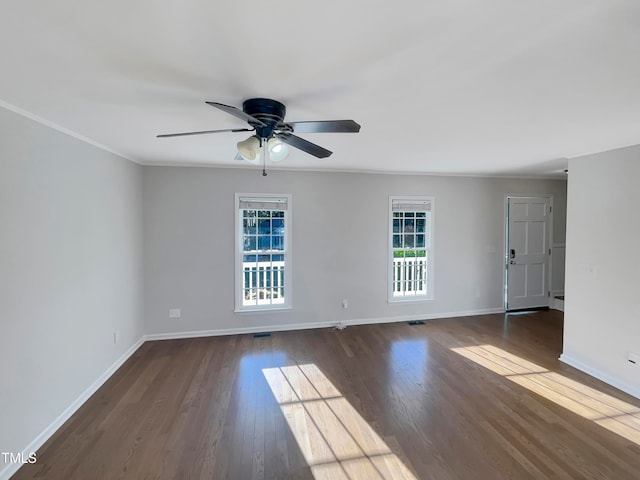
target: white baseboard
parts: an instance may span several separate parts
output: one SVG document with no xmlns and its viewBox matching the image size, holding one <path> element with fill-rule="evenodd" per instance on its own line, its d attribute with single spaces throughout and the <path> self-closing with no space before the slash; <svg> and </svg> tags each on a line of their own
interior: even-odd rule
<svg viewBox="0 0 640 480">
<path fill-rule="evenodd" d="M 252 327 L 243 327 L 227 329 L 219 329 L 149 334 L 145 336 L 145 340 L 149 341 L 205 337 L 212 336 L 219 336 L 241 334 L 249 334 L 265 332 L 286 331 L 335 327 L 339 325 L 348 326 L 402 322 L 418 320 L 429 320 L 441 318 L 448 318 L 490 314 L 505 313 L 503 308 L 486 309 L 430 314 L 420 314 L 389 317 L 320 322 L 288 324 L 282 325 L 263 325 Z"/>
<path fill-rule="evenodd" d="M 640 389 L 606 373 L 572 357 L 562 353 L 559 359 L 560 361 L 594 377 L 622 391 L 640 399 Z"/>
<path fill-rule="evenodd" d="M 549 306 L 550 308 L 558 310 L 564 312 L 564 300 L 557 299 L 553 297 L 550 301 L 550 305 Z"/>
<path fill-rule="evenodd" d="M 104 384 L 145 341 L 144 335 L 119 358 L 97 379 L 83 392 L 44 430 L 26 447 L 22 451 L 22 458 L 27 458 L 32 452 L 36 452 L 96 391 Z M 0 471 L 0 480 L 8 480 L 24 465 L 20 463 L 8 463 Z"/>
<path fill-rule="evenodd" d="M 506 313 L 505 312 L 504 308 L 496 308 L 475 310 L 429 314 L 424 314 L 408 315 L 392 317 L 387 317 L 368 319 L 358 319 L 342 321 L 342 324 L 346 326 L 355 325 L 377 324 L 403 322 L 421 320 L 433 320 L 443 318 L 463 317 L 480 315 Z"/>
<path fill-rule="evenodd" d="M 312 323 L 273 325 L 264 325 L 252 327 L 243 327 L 223 329 L 201 330 L 194 331 L 176 332 L 149 334 L 145 336 L 145 341 L 167 340 L 174 339 L 197 338 L 204 337 L 259 333 L 264 332 L 285 331 L 335 327 L 339 322 L 314 322 Z"/>
</svg>

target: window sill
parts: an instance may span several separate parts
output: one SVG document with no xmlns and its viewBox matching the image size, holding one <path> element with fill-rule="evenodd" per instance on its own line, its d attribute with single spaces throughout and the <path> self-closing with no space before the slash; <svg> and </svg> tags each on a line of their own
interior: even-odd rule
<svg viewBox="0 0 640 480">
<path fill-rule="evenodd" d="M 292 310 L 292 306 L 269 306 L 267 307 L 257 307 L 259 308 L 251 307 L 247 307 L 239 309 L 238 308 L 234 309 L 234 313 L 239 314 L 267 313 L 275 313 L 285 311 Z"/>
<path fill-rule="evenodd" d="M 388 299 L 386 303 L 393 304 L 397 304 L 418 303 L 430 303 L 434 301 L 434 298 L 430 297 L 403 297 L 401 298 L 396 298 Z"/>
</svg>

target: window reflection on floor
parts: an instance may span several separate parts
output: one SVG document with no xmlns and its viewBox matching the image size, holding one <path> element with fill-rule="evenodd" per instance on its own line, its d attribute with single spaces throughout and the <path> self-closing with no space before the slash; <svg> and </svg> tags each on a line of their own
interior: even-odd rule
<svg viewBox="0 0 640 480">
<path fill-rule="evenodd" d="M 262 371 L 280 407 L 306 461 L 316 479 L 338 480 L 343 479 L 396 479 L 417 480 L 411 472 L 332 384 L 315 364 L 307 364 L 274 368 L 267 368 Z"/>
<path fill-rule="evenodd" d="M 395 373 L 401 373 L 402 376 L 409 378 L 414 382 L 423 383 L 426 381 L 426 377 L 429 372 L 428 355 L 428 347 L 426 339 L 422 338 L 420 339 L 407 339 L 395 340 L 392 342 L 390 351 L 391 357 L 391 371 Z"/>
<path fill-rule="evenodd" d="M 452 348 L 451 350 L 469 359 L 547 399 L 635 443 L 640 446 L 640 409 L 632 405 L 592 388 L 553 372 L 492 345 L 479 345 L 473 346 Z"/>
</svg>

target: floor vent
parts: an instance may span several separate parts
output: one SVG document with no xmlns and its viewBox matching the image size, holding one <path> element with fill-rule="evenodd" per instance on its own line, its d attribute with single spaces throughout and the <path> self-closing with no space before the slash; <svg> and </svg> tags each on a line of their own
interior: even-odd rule
<svg viewBox="0 0 640 480">
<path fill-rule="evenodd" d="M 271 335 L 271 333 L 257 333 L 253 335 L 253 338 L 257 338 L 270 337 Z"/>
<path fill-rule="evenodd" d="M 408 322 L 408 325 L 413 325 L 411 326 L 418 325 L 424 325 L 424 321 L 418 320 L 416 321 L 412 321 Z"/>
</svg>

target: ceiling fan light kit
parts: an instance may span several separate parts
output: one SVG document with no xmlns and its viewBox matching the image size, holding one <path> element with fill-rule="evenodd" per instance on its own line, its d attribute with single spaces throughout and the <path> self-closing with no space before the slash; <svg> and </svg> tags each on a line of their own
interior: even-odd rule
<svg viewBox="0 0 640 480">
<path fill-rule="evenodd" d="M 268 146 L 269 158 L 272 162 L 278 162 L 284 160 L 289 154 L 289 149 L 287 145 L 279 139 L 275 138 L 270 138 L 267 145 Z"/>
<path fill-rule="evenodd" d="M 318 158 L 325 158 L 331 155 L 331 151 L 295 135 L 295 133 L 322 133 L 326 132 L 355 133 L 359 132 L 361 126 L 353 120 L 333 120 L 317 121 L 285 122 L 286 107 L 280 101 L 264 98 L 252 98 L 244 101 L 242 111 L 236 107 L 214 102 L 205 102 L 209 105 L 247 122 L 251 128 L 213 130 L 158 135 L 159 138 L 226 132 L 256 132 L 251 137 L 237 143 L 239 155 L 242 159 L 252 162 L 260 158 L 261 150 L 264 164 L 267 156 L 274 162 L 280 161 L 287 157 L 289 151 L 288 146 L 294 147 Z"/>
<path fill-rule="evenodd" d="M 289 152 L 288 146 L 279 139 L 273 137 L 267 140 L 265 139 L 261 140 L 258 136 L 254 135 L 245 140 L 238 142 L 237 145 L 238 152 L 242 159 L 252 162 L 260 158 L 262 142 L 267 141 L 268 159 L 273 162 L 278 162 L 283 160 L 288 156 Z"/>
<path fill-rule="evenodd" d="M 260 153 L 260 149 L 261 145 L 260 139 L 256 136 L 252 136 L 244 140 L 237 143 L 237 150 L 244 160 L 252 161 L 256 159 Z"/>
</svg>

